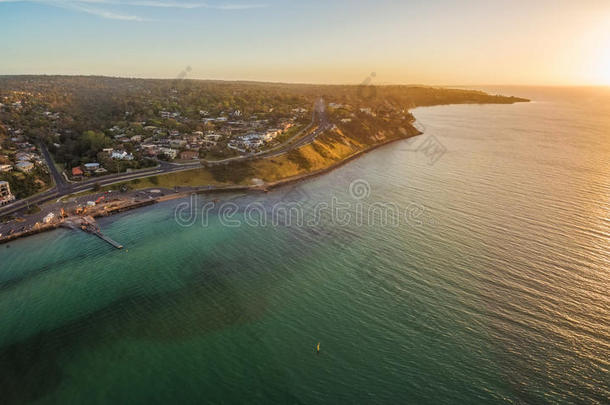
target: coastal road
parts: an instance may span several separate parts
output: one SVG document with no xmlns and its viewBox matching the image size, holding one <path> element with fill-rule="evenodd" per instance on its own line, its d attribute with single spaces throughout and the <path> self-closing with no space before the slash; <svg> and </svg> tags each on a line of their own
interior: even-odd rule
<svg viewBox="0 0 610 405">
<path fill-rule="evenodd" d="M 92 189 L 97 184 L 104 186 L 120 182 L 153 176 L 183 170 L 190 170 L 190 168 L 172 167 L 167 167 L 163 168 L 157 167 L 136 172 L 111 175 L 76 183 L 64 183 L 51 189 L 28 198 L 20 200 L 0 208 L 0 216 L 9 215 L 20 211 L 27 208 L 32 205 L 41 204 L 71 194 Z"/>
<path fill-rule="evenodd" d="M 51 174 L 54 180 L 57 189 L 60 191 L 64 190 L 68 184 L 63 176 L 59 172 L 56 167 L 52 158 L 46 146 L 43 142 L 40 142 L 39 147 L 45 160 Z"/>
<path fill-rule="evenodd" d="M 45 145 L 41 144 L 40 147 L 56 185 L 52 189 L 18 201 L 0 208 L 0 217 L 13 214 L 28 208 L 32 205 L 40 204 L 72 194 L 89 190 L 98 185 L 102 187 L 117 183 L 175 172 L 191 170 L 204 167 L 199 161 L 191 163 L 180 164 L 160 161 L 157 167 L 129 173 L 113 174 L 80 182 L 68 183 L 58 171 L 55 166 L 51 156 Z M 332 127 L 326 115 L 325 103 L 323 99 L 318 99 L 314 105 L 314 110 L 312 114 L 312 122 L 304 131 L 314 126 L 318 128 L 294 142 L 292 138 L 284 144 L 273 149 L 255 154 L 245 155 L 214 162 L 206 162 L 207 165 L 225 164 L 234 161 L 247 160 L 257 158 L 275 157 L 286 153 L 293 149 L 306 145 L 314 141 L 316 137 Z"/>
</svg>

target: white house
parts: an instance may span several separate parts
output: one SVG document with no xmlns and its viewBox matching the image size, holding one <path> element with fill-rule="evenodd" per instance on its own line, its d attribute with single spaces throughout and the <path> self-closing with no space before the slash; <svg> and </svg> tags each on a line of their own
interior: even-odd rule
<svg viewBox="0 0 610 405">
<path fill-rule="evenodd" d="M 113 151 L 111 155 L 112 160 L 113 159 L 124 160 L 133 160 L 134 158 L 132 154 L 129 154 L 125 151 Z"/>
<path fill-rule="evenodd" d="M 20 161 L 15 165 L 16 169 L 24 173 L 29 173 L 34 168 L 34 164 L 28 161 Z"/>
<path fill-rule="evenodd" d="M 100 168 L 100 164 L 98 163 L 87 163 L 83 165 L 87 168 L 85 169 L 89 171 L 94 171 Z"/>
<path fill-rule="evenodd" d="M 175 159 L 177 156 L 178 151 L 174 149 L 168 148 L 160 148 L 160 153 L 167 155 L 170 159 Z"/>
<path fill-rule="evenodd" d="M 9 183 L 5 181 L 0 181 L 0 206 L 5 205 L 15 200 L 14 196 L 11 192 Z"/>
</svg>

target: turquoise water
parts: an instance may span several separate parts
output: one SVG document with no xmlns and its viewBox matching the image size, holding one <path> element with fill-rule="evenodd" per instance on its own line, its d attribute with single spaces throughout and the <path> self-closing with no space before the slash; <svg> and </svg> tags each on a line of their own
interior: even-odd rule
<svg viewBox="0 0 610 405">
<path fill-rule="evenodd" d="M 267 194 L 202 196 L 194 225 L 176 222 L 174 212 L 190 199 L 174 201 L 100 220 L 101 229 L 128 249 L 120 252 L 91 236 L 62 229 L 0 246 L 0 391 L 3 403 L 203 403 L 497 403 L 609 403 L 610 352 L 610 90 L 511 88 L 498 91 L 534 99 L 530 104 L 420 108 L 413 112 L 426 133 L 415 141 L 390 144 L 324 176 Z M 408 212 L 397 226 L 376 213 L 369 218 L 362 215 L 376 203 L 390 203 Z M 273 212 L 278 202 L 302 209 L 305 223 Z M 245 222 L 252 206 L 263 209 L 270 222 L 263 226 Z M 442 146 L 446 153 L 431 156 L 420 148 L 428 140 Z M 319 208 L 334 201 L 346 205 L 340 216 Z M 216 209 L 222 204 L 238 210 L 229 223 Z M 203 225 L 201 208 L 219 198 Z M 322 352 L 314 354 L 317 341 Z"/>
</svg>

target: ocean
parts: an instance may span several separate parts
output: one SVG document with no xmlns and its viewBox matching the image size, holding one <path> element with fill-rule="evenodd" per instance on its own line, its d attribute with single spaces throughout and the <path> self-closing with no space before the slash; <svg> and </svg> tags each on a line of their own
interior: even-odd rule
<svg viewBox="0 0 610 405">
<path fill-rule="evenodd" d="M 126 247 L 120 252 L 91 235 L 63 229 L 0 245 L 0 396 L 2 404 L 31 403 L 324 403 L 505 404 L 574 403 L 605 404 L 610 403 L 610 88 L 562 88 L 502 87 L 483 90 L 530 98 L 533 102 L 510 105 L 459 105 L 417 108 L 413 112 L 424 135 L 382 147 L 325 175 L 263 194 L 218 194 L 172 201 L 99 220 L 102 231 Z"/>
</svg>

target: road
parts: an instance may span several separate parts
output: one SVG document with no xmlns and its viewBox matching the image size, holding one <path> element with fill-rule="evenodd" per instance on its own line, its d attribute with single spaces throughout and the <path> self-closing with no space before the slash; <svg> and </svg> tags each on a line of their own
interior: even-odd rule
<svg viewBox="0 0 610 405">
<path fill-rule="evenodd" d="M 39 145 L 46 163 L 53 178 L 57 189 L 60 191 L 64 190 L 68 184 L 67 183 L 64 178 L 59 172 L 56 167 L 52 158 L 45 144 L 41 142 Z"/>
<path fill-rule="evenodd" d="M 41 204 L 68 195 L 92 189 L 97 184 L 102 187 L 121 182 L 175 172 L 189 170 L 204 167 L 199 161 L 185 164 L 179 164 L 160 161 L 157 167 L 149 169 L 143 169 L 135 172 L 107 175 L 80 182 L 68 183 L 56 168 L 50 154 L 45 145 L 41 143 L 40 148 L 55 182 L 55 187 L 49 190 L 15 202 L 0 208 L 0 217 L 16 213 L 33 205 Z M 304 131 L 308 130 L 317 125 L 316 129 L 296 141 L 292 140 L 300 135 L 300 134 L 274 149 L 254 154 L 240 156 L 219 161 L 204 162 L 208 165 L 224 164 L 229 162 L 259 158 L 279 156 L 291 150 L 313 142 L 317 136 L 332 127 L 326 115 L 325 103 L 323 99 L 318 99 L 314 105 L 314 110 L 312 114 L 312 122 Z"/>
</svg>

